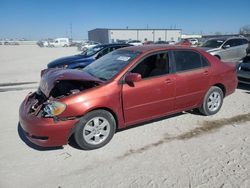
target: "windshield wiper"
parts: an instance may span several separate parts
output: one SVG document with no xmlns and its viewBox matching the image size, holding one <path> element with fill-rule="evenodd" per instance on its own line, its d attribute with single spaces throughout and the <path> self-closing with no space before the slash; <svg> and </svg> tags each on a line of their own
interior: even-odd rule
<svg viewBox="0 0 250 188">
<path fill-rule="evenodd" d="M 102 77 L 96 77 L 99 79 L 105 81 L 107 81 L 107 79 Z"/>
<path fill-rule="evenodd" d="M 99 77 L 88 71 L 85 71 L 85 72 L 93 77 L 98 78 L 98 79 L 103 81 L 107 81 L 107 79 L 102 77 Z"/>
</svg>

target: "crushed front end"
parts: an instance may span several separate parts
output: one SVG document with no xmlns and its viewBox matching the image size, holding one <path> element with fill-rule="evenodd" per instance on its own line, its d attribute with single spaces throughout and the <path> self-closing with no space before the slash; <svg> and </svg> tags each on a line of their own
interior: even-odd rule
<svg viewBox="0 0 250 188">
<path fill-rule="evenodd" d="M 61 146 L 67 144 L 69 136 L 70 136 L 75 124 L 78 122 L 78 117 L 74 116 L 66 117 L 61 115 L 65 112 L 70 111 L 70 109 L 67 109 L 67 104 L 60 101 L 70 96 L 76 96 L 81 95 L 82 92 L 91 88 L 98 86 L 99 82 L 92 78 L 88 75 L 84 75 L 81 71 L 71 70 L 53 69 L 51 70 L 47 70 L 43 72 L 39 88 L 36 92 L 28 94 L 28 95 L 22 103 L 19 110 L 19 119 L 21 126 L 26 134 L 30 141 L 37 145 L 45 147 Z M 76 103 L 74 107 L 79 106 Z"/>
</svg>

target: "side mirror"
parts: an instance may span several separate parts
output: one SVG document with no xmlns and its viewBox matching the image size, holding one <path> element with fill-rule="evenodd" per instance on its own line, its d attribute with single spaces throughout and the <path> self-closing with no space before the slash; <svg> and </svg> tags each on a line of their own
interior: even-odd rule
<svg viewBox="0 0 250 188">
<path fill-rule="evenodd" d="M 135 73 L 130 73 L 128 74 L 127 74 L 125 78 L 125 82 L 129 84 L 140 81 L 142 79 L 141 74 Z"/>
<path fill-rule="evenodd" d="M 230 45 L 225 45 L 224 44 L 223 49 L 227 49 L 230 48 Z"/>
</svg>

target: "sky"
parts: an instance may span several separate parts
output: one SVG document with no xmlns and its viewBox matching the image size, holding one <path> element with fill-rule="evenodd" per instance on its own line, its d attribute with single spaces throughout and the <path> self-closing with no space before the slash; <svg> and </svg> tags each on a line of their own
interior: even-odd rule
<svg viewBox="0 0 250 188">
<path fill-rule="evenodd" d="M 97 28 L 175 28 L 182 29 L 182 34 L 214 34 L 215 32 L 230 33 L 238 33 L 241 26 L 250 25 L 250 0 L 157 0 L 93 0 L 89 1 L 85 0 L 0 0 L 0 39 L 9 38 L 24 38 L 37 40 L 40 39 L 62 37 L 70 37 L 71 33 L 71 24 L 72 26 L 72 33 L 73 39 L 87 39 L 89 30 Z"/>
</svg>

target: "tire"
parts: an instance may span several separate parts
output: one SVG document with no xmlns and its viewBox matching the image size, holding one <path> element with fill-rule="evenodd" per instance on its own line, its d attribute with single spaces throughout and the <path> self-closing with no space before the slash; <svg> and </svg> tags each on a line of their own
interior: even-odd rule
<svg viewBox="0 0 250 188">
<path fill-rule="evenodd" d="M 223 103 L 223 100 L 224 96 L 223 92 L 219 87 L 213 86 L 208 90 L 208 91 L 205 96 L 203 102 L 202 106 L 199 109 L 199 110 L 203 115 L 207 116 L 216 114 L 220 109 Z"/>
<path fill-rule="evenodd" d="M 74 137 L 77 144 L 81 149 L 87 150 L 91 150 L 103 147 L 105 145 L 111 140 L 115 132 L 116 128 L 116 122 L 112 114 L 105 110 L 96 110 L 91 112 L 90 112 L 81 118 L 75 129 Z"/>
</svg>

